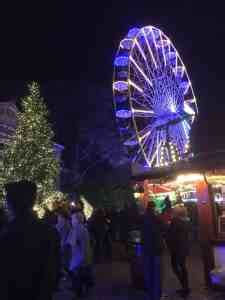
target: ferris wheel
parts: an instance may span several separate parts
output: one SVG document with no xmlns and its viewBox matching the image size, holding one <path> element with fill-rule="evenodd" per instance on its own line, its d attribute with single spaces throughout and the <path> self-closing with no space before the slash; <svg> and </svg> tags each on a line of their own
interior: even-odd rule
<svg viewBox="0 0 225 300">
<path fill-rule="evenodd" d="M 151 168 L 171 165 L 177 161 L 185 159 L 190 153 L 190 132 L 192 124 L 198 112 L 196 100 L 190 79 L 185 66 L 178 52 L 169 38 L 158 28 L 151 26 L 147 26 L 142 28 L 134 28 L 130 30 L 125 38 L 120 43 L 114 62 L 113 93 L 116 118 L 120 134 L 124 144 L 127 148 L 132 161 Z"/>
</svg>

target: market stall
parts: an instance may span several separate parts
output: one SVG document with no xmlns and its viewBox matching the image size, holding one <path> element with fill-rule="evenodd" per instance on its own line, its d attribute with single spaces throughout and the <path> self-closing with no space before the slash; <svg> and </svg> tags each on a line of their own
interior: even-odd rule
<svg viewBox="0 0 225 300">
<path fill-rule="evenodd" d="M 225 167 L 224 161 L 220 160 L 220 165 L 215 159 L 214 167 L 209 163 L 213 160 L 209 160 L 203 164 L 190 163 L 182 168 L 166 170 L 162 173 L 145 175 L 142 184 L 145 190 L 139 200 L 144 201 L 145 207 L 149 201 L 155 201 L 159 214 L 162 209 L 163 199 L 167 196 L 169 196 L 173 205 L 182 200 L 183 205 L 187 207 L 193 231 L 192 237 L 194 242 L 199 242 L 201 246 L 205 277 L 205 281 L 208 286 L 225 286 Z M 135 177 L 140 180 L 141 177 Z M 141 180 L 138 184 L 141 185 Z"/>
</svg>

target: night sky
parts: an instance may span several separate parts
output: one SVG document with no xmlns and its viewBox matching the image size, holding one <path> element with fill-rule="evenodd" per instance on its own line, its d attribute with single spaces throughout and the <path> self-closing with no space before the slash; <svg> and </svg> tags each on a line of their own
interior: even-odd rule
<svg viewBox="0 0 225 300">
<path fill-rule="evenodd" d="M 7 63 L 13 65 L 16 70 L 14 74 L 18 77 L 33 78 L 64 78 L 60 80 L 41 80 L 42 90 L 49 107 L 57 141 L 71 147 L 76 141 L 76 118 L 85 118 L 84 104 L 86 100 L 77 95 L 80 86 L 88 88 L 89 83 L 108 88 L 111 93 L 112 66 L 115 53 L 120 40 L 124 37 L 128 30 L 135 26 L 155 25 L 165 32 L 173 41 L 183 60 L 189 73 L 197 99 L 200 113 L 199 117 L 194 129 L 194 138 L 196 151 L 210 151 L 225 149 L 224 127 L 225 115 L 225 101 L 224 97 L 225 77 L 225 24 L 224 9 L 220 1 L 210 1 L 210 5 L 202 1 L 124 1 L 109 1 L 105 7 L 95 1 L 83 1 L 82 7 L 75 4 L 62 7 L 55 3 L 53 8 L 39 7 L 41 14 L 30 16 L 25 24 L 19 24 L 19 35 L 10 29 L 10 39 L 8 34 L 7 42 L 3 42 L 6 56 L 2 57 L 1 62 L 10 56 Z M 0 80 L 0 96 L 20 96 L 25 94 L 25 80 Z M 18 35 L 16 40 L 12 39 L 12 34 Z M 34 27 L 32 36 L 29 30 Z M 7 54 L 7 46 L 10 50 Z"/>
</svg>

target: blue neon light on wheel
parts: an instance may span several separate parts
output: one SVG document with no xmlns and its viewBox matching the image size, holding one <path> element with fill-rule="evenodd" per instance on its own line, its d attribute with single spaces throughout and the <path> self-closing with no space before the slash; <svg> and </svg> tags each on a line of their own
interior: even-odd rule
<svg viewBox="0 0 225 300">
<path fill-rule="evenodd" d="M 142 28 L 134 28 L 129 31 L 127 35 L 120 43 L 114 62 L 114 72 L 113 85 L 114 101 L 116 117 L 119 129 L 124 145 L 128 148 L 132 161 L 152 168 L 171 165 L 178 160 L 182 160 L 191 155 L 190 150 L 190 130 L 198 111 L 195 95 L 185 66 L 178 52 L 169 38 L 158 28 L 151 26 L 147 26 Z"/>
</svg>

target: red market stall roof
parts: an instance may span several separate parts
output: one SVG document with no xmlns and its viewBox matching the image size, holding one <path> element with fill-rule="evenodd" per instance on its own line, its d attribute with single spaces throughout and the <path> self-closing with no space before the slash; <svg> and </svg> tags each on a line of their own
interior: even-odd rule
<svg viewBox="0 0 225 300">
<path fill-rule="evenodd" d="M 171 189 L 164 185 L 156 184 L 148 184 L 148 187 L 151 192 L 155 194 L 158 194 L 171 192 Z"/>
</svg>

